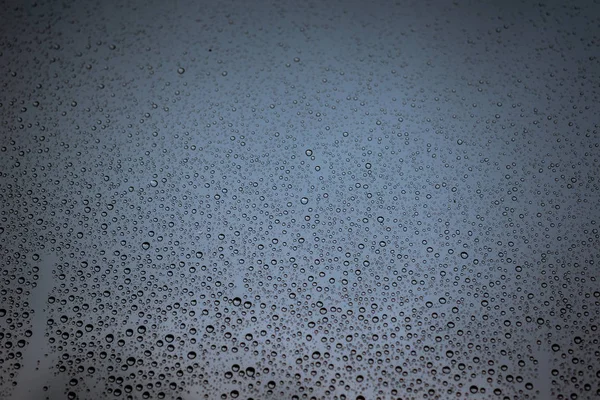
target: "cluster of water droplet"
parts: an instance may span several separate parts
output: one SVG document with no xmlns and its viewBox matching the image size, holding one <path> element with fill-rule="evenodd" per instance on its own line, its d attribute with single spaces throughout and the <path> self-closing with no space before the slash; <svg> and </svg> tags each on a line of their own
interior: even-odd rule
<svg viewBox="0 0 600 400">
<path fill-rule="evenodd" d="M 409 27 L 406 9 L 355 17 L 366 23 L 355 25 L 345 12 L 337 23 L 359 29 L 365 38 L 345 37 L 350 30 L 293 22 L 313 13 L 299 4 L 298 17 L 274 9 L 269 17 L 288 21 L 262 30 L 245 12 L 227 16 L 225 23 L 196 21 L 196 11 L 166 18 L 164 6 L 146 7 L 135 23 L 128 11 L 107 18 L 42 3 L 30 9 L 20 6 L 8 12 L 12 22 L 1 38 L 0 55 L 7 61 L 0 104 L 3 140 L 0 149 L 0 398 L 24 389 L 22 380 L 47 368 L 51 376 L 39 384 L 48 398 L 290 398 L 294 399 L 459 398 L 592 398 L 599 393 L 598 274 L 598 145 L 593 106 L 597 93 L 591 35 L 564 33 L 541 14 L 534 23 L 553 24 L 549 48 L 545 37 L 535 38 L 524 55 L 522 16 L 497 17 L 502 9 L 468 10 L 456 4 L 438 15 L 415 11 L 416 29 Z M 484 14 L 491 25 L 463 30 L 457 19 L 478 20 Z M 593 23 L 583 11 L 570 10 L 564 18 Z M 582 52 L 576 67 L 566 67 L 575 45 Z M 369 25 L 382 27 L 379 39 L 368 36 Z M 94 40 L 82 37 L 83 28 L 98 29 Z M 203 30 L 202 38 L 175 33 Z M 473 54 L 487 54 L 489 61 L 473 59 Z M 169 22 L 154 30 L 157 17 Z M 34 339 L 42 343 L 44 351 L 34 350 Z M 123 28 L 108 35 L 107 25 Z"/>
</svg>

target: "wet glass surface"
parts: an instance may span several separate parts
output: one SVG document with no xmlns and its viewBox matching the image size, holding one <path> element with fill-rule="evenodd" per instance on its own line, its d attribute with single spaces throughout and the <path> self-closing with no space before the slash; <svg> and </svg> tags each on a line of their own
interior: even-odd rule
<svg viewBox="0 0 600 400">
<path fill-rule="evenodd" d="M 600 7 L 597 2 L 377 2 L 340 1 L 3 2 L 0 35 L 0 398 L 7 399 L 589 399 L 600 398 L 599 272 L 599 101 Z"/>
</svg>

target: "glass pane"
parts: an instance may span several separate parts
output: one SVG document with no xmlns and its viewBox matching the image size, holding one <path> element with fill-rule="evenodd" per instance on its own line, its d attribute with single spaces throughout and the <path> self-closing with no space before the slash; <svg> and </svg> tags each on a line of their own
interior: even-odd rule
<svg viewBox="0 0 600 400">
<path fill-rule="evenodd" d="M 304 1 L 3 2 L 0 38 L 0 398 L 5 399 L 495 399 L 600 399 L 599 288 L 599 110 L 598 5 L 591 2 Z"/>
</svg>

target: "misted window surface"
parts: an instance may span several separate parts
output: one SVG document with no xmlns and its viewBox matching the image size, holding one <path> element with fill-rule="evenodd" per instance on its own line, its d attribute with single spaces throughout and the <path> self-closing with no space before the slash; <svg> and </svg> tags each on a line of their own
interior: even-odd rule
<svg viewBox="0 0 600 400">
<path fill-rule="evenodd" d="M 262 1 L 94 1 L 2 1 L 0 48 L 0 399 L 294 399 L 370 400 L 375 399 L 600 399 L 600 268 L 600 131 L 600 6 L 597 1 Z"/>
</svg>

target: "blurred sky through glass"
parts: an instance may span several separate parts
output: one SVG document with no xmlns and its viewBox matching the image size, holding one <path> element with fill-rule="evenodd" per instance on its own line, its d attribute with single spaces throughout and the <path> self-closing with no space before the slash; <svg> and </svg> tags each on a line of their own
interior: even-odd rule
<svg viewBox="0 0 600 400">
<path fill-rule="evenodd" d="M 285 1 L 4 2 L 0 19 L 0 395 L 1 399 L 112 399 L 600 399 L 599 271 L 599 103 L 600 6 L 598 2 L 456 1 L 337 1 L 307 2 Z"/>
</svg>

